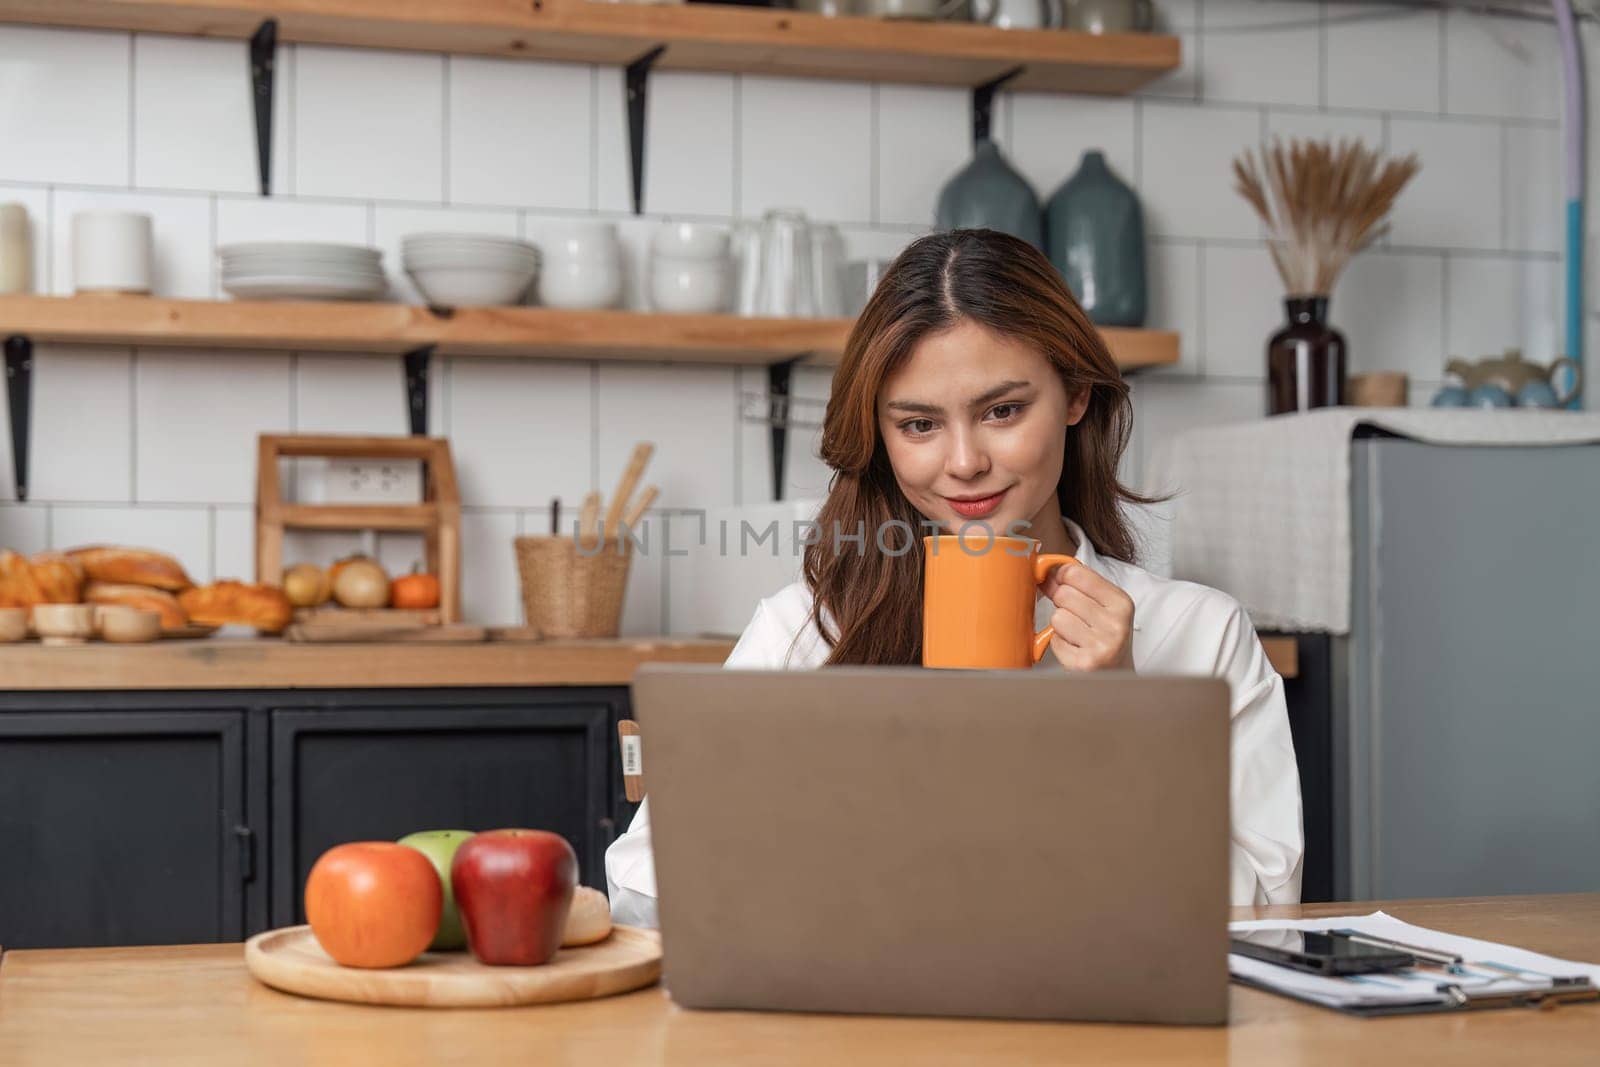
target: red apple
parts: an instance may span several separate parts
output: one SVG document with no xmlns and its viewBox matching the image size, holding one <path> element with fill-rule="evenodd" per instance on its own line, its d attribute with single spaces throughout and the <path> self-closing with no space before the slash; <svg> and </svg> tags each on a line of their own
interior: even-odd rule
<svg viewBox="0 0 1600 1067">
<path fill-rule="evenodd" d="M 577 859 L 571 847 L 559 834 L 529 829 L 505 829 L 478 833 L 458 847 L 451 866 L 451 882 L 472 954 L 483 964 L 528 966 L 547 963 L 559 949 L 577 881 Z"/>
</svg>

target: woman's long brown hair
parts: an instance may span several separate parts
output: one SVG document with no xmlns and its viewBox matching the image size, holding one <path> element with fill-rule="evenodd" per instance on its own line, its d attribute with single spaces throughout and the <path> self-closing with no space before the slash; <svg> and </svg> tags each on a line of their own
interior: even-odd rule
<svg viewBox="0 0 1600 1067">
<path fill-rule="evenodd" d="M 898 488 L 878 427 L 877 400 L 884 379 L 908 359 L 921 339 L 969 320 L 1030 345 L 1053 365 L 1071 396 L 1085 386 L 1091 391 L 1084 419 L 1067 431 L 1063 469 L 1056 491 L 1062 513 L 1076 521 L 1098 553 L 1130 562 L 1136 557 L 1135 541 L 1121 505 L 1148 501 L 1118 482 L 1117 469 L 1132 427 L 1128 390 L 1108 349 L 1053 265 L 1031 244 L 993 230 L 957 230 L 921 238 L 905 249 L 886 272 L 853 328 L 834 379 L 823 428 L 821 457 L 834 471 L 827 498 L 817 519 L 820 536 L 804 552 L 804 576 L 813 593 L 812 618 L 831 650 L 826 664 L 904 665 L 921 663 L 923 519 Z M 915 532 L 912 551 L 900 552 L 906 527 Z M 880 550 L 874 534 L 887 528 L 886 544 L 898 554 Z M 864 531 L 865 545 L 842 539 Z"/>
</svg>

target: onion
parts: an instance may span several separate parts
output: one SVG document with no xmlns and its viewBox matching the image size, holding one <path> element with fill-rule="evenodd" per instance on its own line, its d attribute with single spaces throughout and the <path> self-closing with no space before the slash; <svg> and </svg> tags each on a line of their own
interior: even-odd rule
<svg viewBox="0 0 1600 1067">
<path fill-rule="evenodd" d="M 388 575 L 378 563 L 369 559 L 359 559 L 346 562 L 340 567 L 333 581 L 333 594 L 338 603 L 348 608 L 383 608 L 389 603 L 390 585 Z"/>
<path fill-rule="evenodd" d="M 299 563 L 288 570 L 284 576 L 282 586 L 287 599 L 295 607 L 316 607 L 328 601 L 331 589 L 328 577 L 322 568 L 310 563 Z"/>
</svg>

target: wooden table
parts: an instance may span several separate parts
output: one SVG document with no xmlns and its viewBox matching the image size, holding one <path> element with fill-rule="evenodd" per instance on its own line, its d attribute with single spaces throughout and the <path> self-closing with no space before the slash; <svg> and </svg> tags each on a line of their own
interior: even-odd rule
<svg viewBox="0 0 1600 1067">
<path fill-rule="evenodd" d="M 0 1065 L 149 1063 L 381 1065 L 483 1063 L 634 1065 L 915 1064 L 1219 1064 L 1285 1067 L 1318 1064 L 1594 1064 L 1600 1061 L 1600 1004 L 1569 1005 L 1548 1011 L 1511 1010 L 1371 1020 L 1354 1019 L 1236 985 L 1231 998 L 1232 1024 L 1223 1029 L 681 1011 L 657 988 L 602 1001 L 535 1008 L 461 1011 L 364 1007 L 300 999 L 261 986 L 247 974 L 239 945 L 11 952 L 0 958 Z M 1599 893 L 1584 895 L 1238 909 L 1235 917 L 1358 914 L 1379 906 L 1408 921 L 1581 960 L 1600 960 Z"/>
</svg>

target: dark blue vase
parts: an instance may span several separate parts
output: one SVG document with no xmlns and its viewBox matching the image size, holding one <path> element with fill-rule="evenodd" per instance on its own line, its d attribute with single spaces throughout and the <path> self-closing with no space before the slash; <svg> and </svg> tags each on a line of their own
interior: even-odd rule
<svg viewBox="0 0 1600 1067">
<path fill-rule="evenodd" d="M 1076 172 L 1052 195 L 1045 209 L 1047 253 L 1094 324 L 1137 328 L 1144 324 L 1147 308 L 1144 225 L 1141 205 L 1135 192 L 1111 171 L 1101 151 L 1086 151 Z"/>
<path fill-rule="evenodd" d="M 1025 178 L 1008 163 L 990 139 L 978 141 L 973 159 L 944 186 L 938 201 L 936 224 L 940 231 L 971 228 L 994 229 L 1025 240 L 1042 250 L 1042 213 L 1037 195 Z"/>
</svg>

